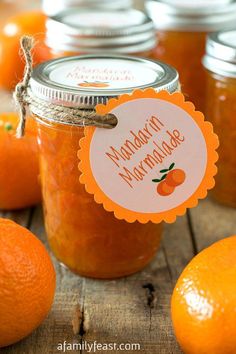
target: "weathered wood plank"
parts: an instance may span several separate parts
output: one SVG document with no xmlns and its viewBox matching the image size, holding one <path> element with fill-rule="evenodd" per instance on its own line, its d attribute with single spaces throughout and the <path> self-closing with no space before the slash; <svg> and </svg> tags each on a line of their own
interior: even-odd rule
<svg viewBox="0 0 236 354">
<path fill-rule="evenodd" d="M 98 337 L 100 342 L 110 342 L 127 343 L 125 342 L 140 343 L 143 353 L 180 353 L 173 336 L 169 313 L 169 303 L 172 290 L 172 285 L 170 276 L 162 249 L 158 254 L 155 261 L 142 272 L 125 279 L 109 282 L 98 282 L 86 280 L 84 299 L 84 309 L 85 319 L 88 324 L 88 329 L 84 335 L 85 340 L 91 341 Z M 99 296 L 95 296 L 96 292 Z"/>
<path fill-rule="evenodd" d="M 191 216 L 193 228 L 196 240 L 196 244 L 198 251 L 223 238 L 236 234 L 236 209 L 231 208 L 223 206 L 209 199 L 200 202 L 198 207 L 191 210 Z"/>
<path fill-rule="evenodd" d="M 185 217 L 178 218 L 174 224 L 165 226 L 163 241 L 163 248 L 166 260 L 169 270 L 173 285 L 175 283 L 183 269 L 192 258 L 195 254 L 190 232 L 188 220 L 187 216 L 183 216 Z"/>
<path fill-rule="evenodd" d="M 32 211 L 32 209 L 24 209 L 22 210 L 18 210 L 13 212 L 9 211 L 0 211 L 0 217 L 10 219 L 23 226 L 27 228 L 31 221 Z"/>
<path fill-rule="evenodd" d="M 110 342 L 114 341 L 140 343 L 144 353 L 181 353 L 177 345 L 173 335 L 170 317 L 170 299 L 175 281 L 185 265 L 193 257 L 193 250 L 186 217 L 177 219 L 176 225 L 166 225 L 161 249 L 156 258 L 144 271 L 127 278 L 121 280 L 110 282 L 96 282 L 89 280 L 85 280 L 84 293 L 84 316 L 89 328 L 84 335 L 84 339 L 91 341 L 96 338 L 96 334 L 99 330 L 99 340 L 102 342 Z M 98 297 L 94 296 L 95 292 L 100 295 Z M 99 328 L 96 323 L 100 323 Z"/>
</svg>

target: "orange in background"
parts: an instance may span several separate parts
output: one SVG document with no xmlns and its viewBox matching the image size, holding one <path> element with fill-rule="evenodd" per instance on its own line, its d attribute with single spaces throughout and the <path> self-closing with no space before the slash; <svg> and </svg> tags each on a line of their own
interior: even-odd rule
<svg viewBox="0 0 236 354">
<path fill-rule="evenodd" d="M 173 325 L 177 339 L 185 354 L 235 354 L 236 350 L 236 243 L 236 235 L 217 242 L 208 248 L 199 253 L 189 264 L 182 273 L 173 292 L 171 308 Z"/>
<path fill-rule="evenodd" d="M 20 38 L 24 35 L 31 35 L 35 37 L 36 41 L 36 45 L 33 52 L 33 56 L 34 64 L 38 64 L 44 60 L 46 48 L 43 44 L 46 29 L 45 25 L 46 17 L 41 11 L 31 11 L 29 12 L 25 12 L 11 17 L 6 21 L 0 34 L 0 87 L 7 90 L 11 90 L 22 78 L 24 70 L 25 62 L 20 51 Z"/>
<path fill-rule="evenodd" d="M 39 157 L 37 139 L 36 122 L 32 119 L 27 119 L 26 130 L 25 136 L 21 139 L 17 139 L 15 135 L 18 118 L 17 113 L 6 113 L 0 115 L 0 209 L 10 210 L 13 209 L 18 209 L 34 205 L 41 202 L 41 193 L 39 179 Z"/>
<path fill-rule="evenodd" d="M 0 317 L 0 347 L 2 347 L 15 343 L 28 335 L 36 328 L 40 325 L 47 315 L 52 305 L 55 291 L 55 273 L 53 265 L 49 256 L 43 244 L 28 230 L 10 220 L 0 219 Z"/>
</svg>

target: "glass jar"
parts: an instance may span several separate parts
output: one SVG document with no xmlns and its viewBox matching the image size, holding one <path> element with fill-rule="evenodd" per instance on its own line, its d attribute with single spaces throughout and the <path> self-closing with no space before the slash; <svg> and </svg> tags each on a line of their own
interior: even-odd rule
<svg viewBox="0 0 236 354">
<path fill-rule="evenodd" d="M 154 22 L 157 30 L 158 40 L 158 45 L 154 53 L 154 58 L 165 62 L 176 67 L 180 75 L 180 79 L 182 91 L 190 101 L 194 103 L 197 109 L 204 112 L 205 108 L 205 94 L 206 76 L 205 71 L 202 65 L 202 58 L 205 53 L 206 37 L 207 33 L 227 29 L 236 25 L 236 0 L 147 0 L 146 5 L 147 12 Z"/>
<path fill-rule="evenodd" d="M 161 236 L 162 225 L 150 223 L 142 224 L 137 222 L 131 223 L 116 219 L 112 213 L 104 210 L 103 206 L 96 203 L 93 196 L 86 192 L 84 186 L 79 182 L 78 157 L 79 143 L 84 134 L 84 128 L 79 124 L 62 121 L 58 122 L 55 116 L 39 116 L 37 109 L 32 108 L 32 113 L 37 116 L 38 125 L 39 143 L 41 153 L 40 164 L 46 228 L 49 242 L 52 249 L 58 259 L 73 271 L 83 276 L 99 278 L 115 278 L 131 274 L 140 270 L 150 262 L 158 250 Z M 85 108 L 98 103 L 106 103 L 110 97 L 116 97 L 124 93 L 130 93 L 136 88 L 154 87 L 157 91 L 164 89 L 174 92 L 178 87 L 178 73 L 172 68 L 164 64 L 133 57 L 117 56 L 87 55 L 89 56 L 69 57 L 54 60 L 40 65 L 34 70 L 30 83 L 32 93 L 38 97 L 49 102 L 56 101 L 58 105 L 76 106 L 83 104 Z"/>
<path fill-rule="evenodd" d="M 47 59 L 55 58 L 64 56 L 85 54 L 102 53 L 122 54 L 148 57 L 152 56 L 152 51 L 156 46 L 157 40 L 154 25 L 151 19 L 146 16 L 142 11 L 132 9 L 124 11 L 102 10 L 87 9 L 81 10 L 76 9 L 62 12 L 56 16 L 49 18 L 46 25 L 47 29 L 46 34 L 46 45 L 48 49 Z"/>
<path fill-rule="evenodd" d="M 224 204 L 231 206 L 236 207 L 236 117 L 236 30 L 230 31 L 220 32 L 210 35 L 207 42 L 207 53 L 203 60 L 205 68 L 207 69 L 207 118 L 213 123 L 215 130 L 219 137 L 220 143 L 219 151 L 218 173 L 215 178 L 216 182 L 215 188 L 212 193 L 216 200 Z"/>
<path fill-rule="evenodd" d="M 73 8 L 74 9 L 79 8 L 80 10 L 84 7 L 96 9 L 104 9 L 119 10 L 131 8 L 133 1 L 131 0 L 57 0 L 56 5 L 55 7 L 55 3 L 54 0 L 42 0 L 42 5 L 44 13 L 49 16 L 53 16 L 61 12 L 61 11 Z"/>
</svg>

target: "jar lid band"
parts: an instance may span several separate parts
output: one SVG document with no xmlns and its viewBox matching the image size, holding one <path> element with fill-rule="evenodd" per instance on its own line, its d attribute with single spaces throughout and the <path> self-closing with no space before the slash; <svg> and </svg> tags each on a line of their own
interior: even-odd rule
<svg viewBox="0 0 236 354">
<path fill-rule="evenodd" d="M 196 32 L 210 32 L 233 28 L 235 27 L 236 19 L 236 0 L 225 0 L 211 1 L 195 0 L 190 1 L 184 0 L 178 0 L 174 1 L 166 0 L 146 0 L 146 9 L 148 14 L 153 20 L 155 25 L 158 30 L 170 30 Z"/>
<path fill-rule="evenodd" d="M 110 98 L 118 97 L 123 94 L 130 94 L 136 89 L 144 89 L 152 87 L 157 91 L 166 90 L 172 93 L 176 91 L 179 83 L 179 76 L 176 70 L 170 66 L 160 62 L 137 57 L 106 54 L 104 55 L 101 54 L 97 55 L 87 55 L 64 57 L 52 60 L 41 64 L 34 68 L 30 82 L 31 89 L 35 96 L 46 101 L 63 105 L 72 106 L 106 104 Z"/>
<path fill-rule="evenodd" d="M 95 53 L 99 52 L 116 53 L 137 53 L 153 49 L 157 44 L 157 38 L 153 22 L 144 12 L 133 9 L 120 11 L 86 9 L 67 10 L 60 13 L 56 16 L 49 18 L 46 23 L 46 44 L 55 51 L 61 51 L 79 53 Z"/>
<path fill-rule="evenodd" d="M 53 16 L 57 14 L 66 9 L 75 8 L 84 8 L 103 9 L 118 10 L 131 8 L 133 3 L 133 0 L 56 0 L 56 5 L 55 7 L 55 2 L 51 0 L 42 0 L 42 7 L 45 14 L 49 16 Z"/>
<path fill-rule="evenodd" d="M 21 122 L 19 126 L 18 135 L 21 135 L 24 129 L 26 107 L 29 106 L 32 112 L 36 115 L 48 121 L 53 121 L 57 123 L 75 125 L 91 125 L 99 127 L 109 128 L 113 127 L 118 122 L 112 113 L 105 116 L 98 116 L 95 109 L 96 105 L 100 103 L 106 104 L 110 98 L 115 98 L 123 94 L 130 94 L 136 89 L 144 89 L 152 87 L 157 91 L 166 90 L 171 93 L 179 90 L 179 77 L 177 71 L 173 68 L 163 63 L 134 57 L 122 56 L 100 55 L 91 55 L 72 57 L 66 57 L 53 60 L 43 63 L 32 69 L 32 62 L 31 51 L 33 43 L 31 37 L 23 37 L 21 43 L 26 61 L 26 66 L 25 75 L 23 81 L 16 86 L 14 98 L 20 108 Z"/>
<path fill-rule="evenodd" d="M 203 63 L 206 68 L 211 71 L 227 77 L 236 77 L 236 30 L 230 30 L 232 31 L 227 31 L 214 33 L 209 35 L 207 40 L 206 49 L 206 54 L 203 59 Z"/>
<path fill-rule="evenodd" d="M 36 97 L 32 92 L 30 88 L 29 83 L 32 73 L 32 60 L 31 51 L 33 47 L 33 38 L 26 36 L 21 38 L 21 45 L 26 61 L 26 69 L 23 81 L 16 85 L 14 96 L 15 102 L 19 108 L 20 120 L 17 130 L 17 137 L 21 137 L 24 135 L 26 116 L 26 107 L 29 107 L 32 113 L 39 117 L 44 117 L 49 121 L 62 124 L 82 126 L 93 126 L 110 129 L 116 126 L 118 121 L 115 115 L 110 113 L 103 115 L 98 115 L 94 107 L 84 106 L 70 107 L 49 103 Z"/>
</svg>

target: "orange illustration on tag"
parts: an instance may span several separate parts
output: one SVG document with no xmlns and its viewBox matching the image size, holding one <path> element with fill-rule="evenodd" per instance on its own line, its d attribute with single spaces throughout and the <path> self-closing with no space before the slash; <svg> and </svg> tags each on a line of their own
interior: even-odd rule
<svg viewBox="0 0 236 354">
<path fill-rule="evenodd" d="M 187 208 L 195 207 L 200 199 L 205 198 L 208 190 L 214 187 L 214 175 L 218 172 L 215 164 L 218 159 L 217 148 L 219 144 L 211 124 L 205 121 L 202 113 L 195 110 L 194 105 L 190 102 L 186 102 L 183 95 L 179 93 L 169 94 L 166 90 L 156 93 L 152 88 L 144 91 L 136 90 L 130 95 L 123 95 L 116 99 L 112 99 L 105 105 L 99 105 L 95 108 L 100 115 L 112 113 L 119 119 L 116 127 L 112 129 L 92 128 L 94 127 L 85 128 L 85 137 L 81 140 L 78 155 L 80 160 L 79 169 L 81 171 L 80 182 L 84 184 L 87 192 L 93 194 L 96 202 L 103 205 L 106 211 L 114 212 L 115 217 L 130 222 L 138 221 L 142 223 L 152 222 L 157 223 L 164 221 L 169 223 L 174 222 L 177 216 L 184 215 Z"/>
<path fill-rule="evenodd" d="M 179 169 L 173 169 L 175 165 L 173 162 L 168 169 L 164 169 L 159 172 L 163 174 L 161 178 L 162 179 L 153 179 L 152 181 L 156 183 L 159 183 L 157 187 L 157 192 L 158 194 L 163 196 L 167 196 L 173 193 L 176 187 L 184 183 L 186 176 L 184 171 Z"/>
</svg>

